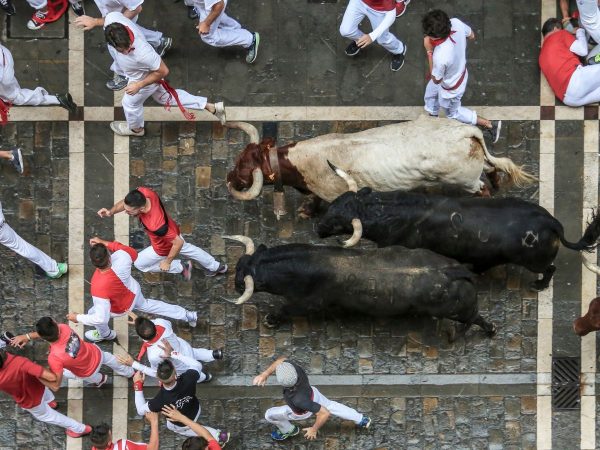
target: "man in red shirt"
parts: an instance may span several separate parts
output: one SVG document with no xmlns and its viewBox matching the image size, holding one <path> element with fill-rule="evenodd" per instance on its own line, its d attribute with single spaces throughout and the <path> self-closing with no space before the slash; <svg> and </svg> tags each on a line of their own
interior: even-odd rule
<svg viewBox="0 0 600 450">
<path fill-rule="evenodd" d="M 92 450 L 159 450 L 159 428 L 158 430 L 159 418 L 158 413 L 153 412 L 149 412 L 144 415 L 151 426 L 151 432 L 149 444 L 133 442 L 127 439 L 121 439 L 113 443 L 112 440 L 112 432 L 110 426 L 106 424 L 102 424 L 98 426 L 93 427 L 90 440 L 93 445 Z"/>
<path fill-rule="evenodd" d="M 584 29 L 578 28 L 575 36 L 564 30 L 561 21 L 555 17 L 546 21 L 541 29 L 544 38 L 539 58 L 539 64 L 543 73 L 556 96 L 566 105 L 576 107 L 598 102 L 600 101 L 600 65 L 593 65 L 583 66 L 579 58 L 587 55 L 588 51 L 587 42 Z"/>
<path fill-rule="evenodd" d="M 165 316 L 174 319 L 187 321 L 191 327 L 196 327 L 197 313 L 186 309 L 180 306 L 153 299 L 146 299 L 143 294 L 139 283 L 131 275 L 131 267 L 138 257 L 138 253 L 132 248 L 115 241 L 111 242 L 95 237 L 90 240 L 90 258 L 96 269 L 92 277 L 90 291 L 93 301 L 93 306 L 86 315 L 71 312 L 67 315 L 67 319 L 73 322 L 95 327 L 95 330 L 90 330 L 85 333 L 85 338 L 89 341 L 96 342 L 115 339 L 117 335 L 108 325 L 110 318 L 123 315 L 135 309 L 141 311 L 152 314 Z"/>
<path fill-rule="evenodd" d="M 65 428 L 68 436 L 77 438 L 91 433 L 91 427 L 76 421 L 56 411 L 57 405 L 53 393 L 45 386 L 56 381 L 55 374 L 26 358 L 13 355 L 0 350 L 0 390 L 13 397 L 16 403 L 38 420 L 47 423 Z"/>
<path fill-rule="evenodd" d="M 86 342 L 66 324 L 58 324 L 50 317 L 42 317 L 36 324 L 36 331 L 15 337 L 12 341 L 13 346 L 23 347 L 28 341 L 40 338 L 48 342 L 50 346 L 48 357 L 48 364 L 51 370 L 56 376 L 56 380 L 47 384 L 54 392 L 59 389 L 63 378 L 74 379 L 80 378 L 98 388 L 105 384 L 108 376 L 100 373 L 100 368 L 105 365 L 111 368 L 115 373 L 128 378 L 133 377 L 134 371 L 131 367 L 119 363 L 113 354 L 102 351 L 97 345 Z"/>
<path fill-rule="evenodd" d="M 167 213 L 158 195 L 152 190 L 146 187 L 141 187 L 132 191 L 122 200 L 109 209 L 103 208 L 98 211 L 99 217 L 111 217 L 115 214 L 125 211 L 129 215 L 139 219 L 150 240 L 151 246 L 140 252 L 135 263 L 136 268 L 143 272 L 158 272 L 181 273 L 185 280 L 190 280 L 192 267 L 191 261 L 182 264 L 180 260 L 175 258 L 180 254 L 196 261 L 207 271 L 206 276 L 213 276 L 226 273 L 228 268 L 226 264 L 220 263 L 212 256 L 198 247 L 184 241 L 180 233 L 179 227 Z"/>
</svg>

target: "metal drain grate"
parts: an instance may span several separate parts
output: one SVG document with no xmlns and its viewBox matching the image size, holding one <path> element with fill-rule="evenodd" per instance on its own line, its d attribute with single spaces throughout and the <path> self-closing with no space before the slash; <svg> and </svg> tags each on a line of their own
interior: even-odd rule
<svg viewBox="0 0 600 450">
<path fill-rule="evenodd" d="M 580 372 L 581 362 L 579 357 L 556 357 L 552 359 L 552 404 L 555 410 L 576 410 L 580 408 Z"/>
</svg>

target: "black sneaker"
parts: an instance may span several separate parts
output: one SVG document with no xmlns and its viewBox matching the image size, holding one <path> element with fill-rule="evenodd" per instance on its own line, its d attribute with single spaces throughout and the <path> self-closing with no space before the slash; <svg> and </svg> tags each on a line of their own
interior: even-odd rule
<svg viewBox="0 0 600 450">
<path fill-rule="evenodd" d="M 228 265 L 223 263 L 220 263 L 219 267 L 214 271 L 206 271 L 206 276 L 209 277 L 214 277 L 221 274 L 225 274 L 226 273 L 228 269 Z"/>
<path fill-rule="evenodd" d="M 162 37 L 159 44 L 156 49 L 156 51 L 159 55 L 159 56 L 163 57 L 168 50 L 172 47 L 172 38 L 168 37 Z"/>
<path fill-rule="evenodd" d="M 403 67 L 406 53 L 407 51 L 407 47 L 408 46 L 404 45 L 404 49 L 402 53 L 400 54 L 396 54 L 392 55 L 392 58 L 390 64 L 390 68 L 393 72 L 398 71 Z"/>
<path fill-rule="evenodd" d="M 0 7 L 5 11 L 7 15 L 11 16 L 16 14 L 16 10 L 13 3 L 12 4 L 12 0 L 0 0 Z"/>
<path fill-rule="evenodd" d="M 355 41 L 352 41 L 347 47 L 345 50 L 345 54 L 348 56 L 353 56 L 357 55 L 360 51 L 360 47 L 357 45 Z"/>
<path fill-rule="evenodd" d="M 83 8 L 83 3 L 80 1 L 70 2 L 71 7 L 76 15 L 79 16 L 83 16 L 85 13 L 84 6 Z"/>
<path fill-rule="evenodd" d="M 212 352 L 214 360 L 219 360 L 223 359 L 223 349 L 216 349 Z"/>
<path fill-rule="evenodd" d="M 11 341 L 15 336 L 14 334 L 8 331 L 6 331 L 0 335 L 0 340 L 1 340 L 8 345 L 9 345 Z"/>
<path fill-rule="evenodd" d="M 198 18 L 198 15 L 194 6 L 187 6 L 188 10 L 188 18 L 193 20 Z"/>
<path fill-rule="evenodd" d="M 75 113 L 77 109 L 77 105 L 74 102 L 70 93 L 65 93 L 67 94 L 56 94 L 56 97 L 60 104 L 60 106 L 66 109 L 71 113 Z"/>
<path fill-rule="evenodd" d="M 21 150 L 20 148 L 16 148 L 12 150 L 11 151 L 13 158 L 11 162 L 14 167 L 19 174 L 23 174 L 24 167 L 23 164 L 23 160 Z"/>
<path fill-rule="evenodd" d="M 203 371 L 202 372 L 206 377 L 204 381 L 201 382 L 203 383 L 207 383 L 211 381 L 213 377 L 210 373 Z"/>
<path fill-rule="evenodd" d="M 502 123 L 501 119 L 497 121 L 492 121 L 492 127 L 486 129 L 483 131 L 489 135 L 492 142 L 494 144 L 498 141 L 500 134 Z"/>
<path fill-rule="evenodd" d="M 251 45 L 247 50 L 246 62 L 249 64 L 253 64 L 256 59 L 258 53 L 258 49 L 260 41 L 260 37 L 259 33 L 255 32 L 253 34 L 253 40 Z"/>
</svg>

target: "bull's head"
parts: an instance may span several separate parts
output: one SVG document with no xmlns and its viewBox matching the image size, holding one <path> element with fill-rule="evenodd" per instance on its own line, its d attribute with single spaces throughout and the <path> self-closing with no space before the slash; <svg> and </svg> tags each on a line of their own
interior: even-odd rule
<svg viewBox="0 0 600 450">
<path fill-rule="evenodd" d="M 349 191 L 336 198 L 331 204 L 327 212 L 317 226 L 317 232 L 321 238 L 344 233 L 352 233 L 352 237 L 341 243 L 346 247 L 350 247 L 356 245 L 360 240 L 362 236 L 362 224 L 360 220 L 358 194 L 371 193 L 371 188 L 363 188 L 357 195 L 358 187 L 356 181 L 349 175 L 345 172 L 337 167 L 329 161 L 327 161 L 333 171 L 347 182 Z"/>
<path fill-rule="evenodd" d="M 243 294 L 236 300 L 226 300 L 239 305 L 244 303 L 250 299 L 254 291 L 254 286 L 253 271 L 251 261 L 255 250 L 253 241 L 248 237 L 241 235 L 229 235 L 222 238 L 234 240 L 244 243 L 246 249 L 244 254 L 239 260 L 236 266 L 236 271 L 235 284 L 236 290 Z"/>
<path fill-rule="evenodd" d="M 237 156 L 234 169 L 229 172 L 227 176 L 227 187 L 234 198 L 238 200 L 251 200 L 257 197 L 261 192 L 263 185 L 263 173 L 268 173 L 268 168 L 265 154 L 270 146 L 274 145 L 273 139 L 266 139 L 259 143 L 259 135 L 257 130 L 253 125 L 243 122 L 233 122 L 226 125 L 233 128 L 238 128 L 247 133 L 250 137 L 250 142 L 242 152 Z"/>
</svg>

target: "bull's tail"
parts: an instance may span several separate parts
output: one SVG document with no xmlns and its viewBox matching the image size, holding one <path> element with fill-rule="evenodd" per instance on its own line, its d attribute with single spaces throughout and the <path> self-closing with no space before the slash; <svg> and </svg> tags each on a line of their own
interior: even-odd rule
<svg viewBox="0 0 600 450">
<path fill-rule="evenodd" d="M 538 178 L 524 170 L 524 166 L 519 166 L 513 162 L 510 158 L 504 157 L 494 157 L 488 150 L 481 134 L 480 136 L 472 136 L 478 140 L 483 150 L 486 161 L 498 170 L 507 174 L 510 181 L 518 187 L 523 187 L 539 180 Z"/>
<path fill-rule="evenodd" d="M 596 211 L 592 211 L 592 220 L 588 224 L 583 235 L 579 241 L 575 243 L 572 243 L 566 240 L 562 228 L 558 231 L 560 242 L 566 247 L 572 250 L 579 251 L 584 251 L 591 252 L 597 247 L 600 236 L 600 218 Z"/>
</svg>

